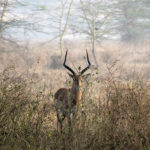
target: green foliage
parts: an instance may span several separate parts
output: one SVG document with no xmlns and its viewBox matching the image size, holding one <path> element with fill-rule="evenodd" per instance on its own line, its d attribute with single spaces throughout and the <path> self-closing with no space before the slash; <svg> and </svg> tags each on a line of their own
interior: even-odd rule
<svg viewBox="0 0 150 150">
<path fill-rule="evenodd" d="M 46 10 L 46 7 L 43 5 L 41 5 L 40 8 L 40 10 Z"/>
<path fill-rule="evenodd" d="M 79 66 L 78 69 L 79 73 L 81 70 L 81 66 Z"/>
</svg>

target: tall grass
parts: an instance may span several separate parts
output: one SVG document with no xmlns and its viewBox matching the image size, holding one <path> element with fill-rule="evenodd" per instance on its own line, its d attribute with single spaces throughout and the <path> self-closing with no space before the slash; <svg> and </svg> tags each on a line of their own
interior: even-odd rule
<svg viewBox="0 0 150 150">
<path fill-rule="evenodd" d="M 108 150 L 150 150 L 150 84 L 147 79 L 137 77 L 133 80 L 128 81 L 118 78 L 109 72 L 109 73 L 103 80 L 97 81 L 100 78 L 91 77 L 83 90 L 84 91 L 82 99 L 76 119 L 72 121 L 72 128 L 71 132 L 68 128 L 67 122 L 64 122 L 62 133 L 57 130 L 57 125 L 55 109 L 53 103 L 53 93 L 46 87 L 42 87 L 37 85 L 40 81 L 33 80 L 32 75 L 26 74 L 18 75 L 14 68 L 7 68 L 2 72 L 0 74 L 0 149 L 23 149 L 38 150 L 42 149 L 49 150 L 60 150 L 62 149 L 67 150 L 71 149 L 72 150 L 93 150 L 97 149 Z M 94 82 L 98 82 L 95 86 Z"/>
</svg>

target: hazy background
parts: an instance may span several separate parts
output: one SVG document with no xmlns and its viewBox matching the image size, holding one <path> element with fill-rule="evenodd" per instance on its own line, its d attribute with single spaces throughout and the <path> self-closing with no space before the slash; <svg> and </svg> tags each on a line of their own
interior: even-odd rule
<svg viewBox="0 0 150 150">
<path fill-rule="evenodd" d="M 61 69 L 64 55 L 66 49 L 70 49 L 69 60 L 70 65 L 75 65 L 76 67 L 82 64 L 83 58 L 85 55 L 85 49 L 88 49 L 93 68 L 100 70 L 108 64 L 113 64 L 114 62 L 118 62 L 126 66 L 126 68 L 135 67 L 143 68 L 142 72 L 149 72 L 150 54 L 149 50 L 150 32 L 150 0 L 83 0 L 48 0 L 1 0 L 0 3 L 0 60 L 0 69 L 5 68 L 10 62 L 21 68 L 31 69 L 39 60 L 41 68 L 46 70 L 53 69 Z"/>
</svg>

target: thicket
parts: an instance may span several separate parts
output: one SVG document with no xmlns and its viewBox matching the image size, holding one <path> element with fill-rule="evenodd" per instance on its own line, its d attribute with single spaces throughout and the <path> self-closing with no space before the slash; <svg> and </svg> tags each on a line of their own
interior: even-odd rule
<svg viewBox="0 0 150 150">
<path fill-rule="evenodd" d="M 61 149 L 66 150 L 94 150 L 98 149 L 107 150 L 150 150 L 150 84 L 147 79 L 137 77 L 136 80 L 124 81 L 114 77 L 111 74 L 98 83 L 98 87 L 94 85 L 94 80 L 98 80 L 98 78 L 91 77 L 87 84 L 86 89 L 84 92 L 81 105 L 79 107 L 77 118 L 72 122 L 71 131 L 68 129 L 67 120 L 64 124 L 62 133 L 57 130 L 56 114 L 53 102 L 53 93 L 48 91 L 47 87 L 40 87 L 34 79 L 28 74 L 19 75 L 15 70 L 15 68 L 8 68 L 0 73 L 0 149 L 13 149 L 18 150 L 22 149 L 37 150 L 57 150 Z M 98 96 L 97 98 L 93 98 L 93 94 Z"/>
</svg>

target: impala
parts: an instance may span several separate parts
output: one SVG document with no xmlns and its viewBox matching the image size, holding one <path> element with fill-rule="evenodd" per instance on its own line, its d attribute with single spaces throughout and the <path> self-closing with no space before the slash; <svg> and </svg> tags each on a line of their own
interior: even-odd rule
<svg viewBox="0 0 150 150">
<path fill-rule="evenodd" d="M 67 116 L 68 119 L 68 123 L 70 127 L 71 123 L 71 116 L 70 116 L 73 112 L 73 116 L 75 114 L 74 112 L 74 108 L 78 105 L 80 101 L 82 96 L 81 87 L 83 74 L 90 68 L 91 64 L 89 59 L 88 52 L 86 51 L 88 66 L 81 71 L 77 74 L 68 66 L 66 64 L 67 55 L 68 51 L 66 51 L 65 57 L 63 65 L 66 69 L 70 71 L 71 72 L 67 74 L 73 79 L 72 88 L 68 89 L 66 88 L 61 88 L 55 93 L 54 98 L 55 105 L 57 116 L 57 127 L 58 129 L 58 124 L 60 124 L 60 128 L 62 132 L 62 124 L 64 120 Z"/>
</svg>

